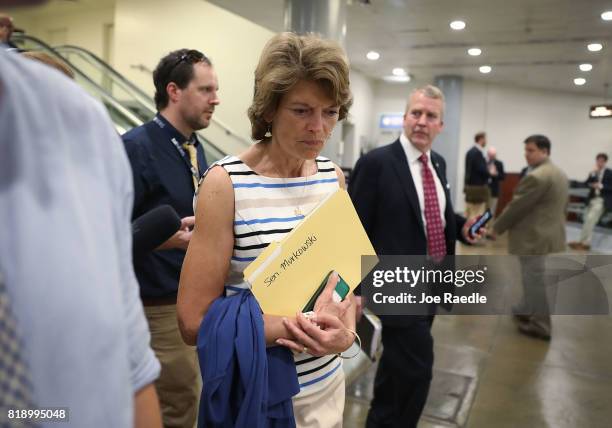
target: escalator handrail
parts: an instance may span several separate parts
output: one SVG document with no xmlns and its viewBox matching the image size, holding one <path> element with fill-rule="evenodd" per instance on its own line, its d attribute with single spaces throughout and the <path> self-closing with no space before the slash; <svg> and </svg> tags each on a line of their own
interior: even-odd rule
<svg viewBox="0 0 612 428">
<path fill-rule="evenodd" d="M 74 72 L 95 88 L 105 100 L 127 117 L 132 123 L 131 125 L 134 127 L 142 125 L 144 121 L 136 116 L 113 97 L 106 92 L 107 91 L 91 79 L 86 74 L 53 48 L 41 40 L 35 37 L 20 33 L 14 38 L 19 39 L 28 40 L 40 46 L 45 50 L 63 61 L 74 70 Z M 84 49 L 75 47 L 77 51 L 82 51 L 86 54 L 90 54 L 103 66 L 115 74 L 123 81 L 132 86 L 138 90 L 142 91 L 103 61 Z M 226 156 L 227 152 L 225 151 L 198 132 L 199 138 L 208 144 L 208 146 L 222 158 Z M 149 100 L 151 98 L 147 96 Z"/>
<path fill-rule="evenodd" d="M 120 73 L 106 62 L 93 53 L 83 48 L 72 45 L 62 45 L 55 47 L 60 51 L 64 49 L 73 50 L 89 56 L 93 59 L 110 73 L 115 76 L 133 92 L 145 107 L 155 113 L 156 109 L 153 107 L 154 103 L 151 97 L 135 84 L 127 79 Z M 211 121 L 221 127 L 226 134 L 232 136 L 242 143 L 248 148 L 253 143 L 248 139 L 242 137 L 235 132 L 227 125 L 218 119 L 219 118 L 212 117 Z M 141 101 L 146 99 L 146 103 Z"/>
<path fill-rule="evenodd" d="M 81 70 L 67 59 L 60 54 L 52 47 L 41 40 L 35 37 L 21 33 L 15 33 L 13 40 L 17 41 L 20 39 L 26 40 L 38 45 L 45 51 L 60 59 L 68 65 L 74 72 L 77 75 L 91 85 L 102 98 L 125 116 L 131 123 L 134 127 L 142 125 L 144 122 L 119 102 L 103 88 L 94 81 Z"/>
<path fill-rule="evenodd" d="M 101 59 L 91 52 L 73 45 L 61 45 L 54 48 L 62 55 L 66 51 L 77 54 L 86 61 L 93 65 L 94 67 L 99 66 L 103 67 L 105 71 L 117 78 L 122 88 L 132 95 L 136 97 L 142 106 L 155 115 L 157 112 L 153 105 L 151 97 Z"/>
</svg>

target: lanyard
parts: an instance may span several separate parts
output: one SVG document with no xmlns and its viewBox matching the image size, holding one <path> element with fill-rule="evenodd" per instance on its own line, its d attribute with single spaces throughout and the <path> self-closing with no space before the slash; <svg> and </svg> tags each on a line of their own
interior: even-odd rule
<svg viewBox="0 0 612 428">
<path fill-rule="evenodd" d="M 189 155 L 177 141 L 176 138 L 172 138 L 171 141 L 176 149 L 179 153 L 188 166 L 190 170 L 192 175 L 194 178 L 196 183 L 199 181 L 200 177 L 199 171 L 197 171 L 195 167 L 191 162 Z"/>
<path fill-rule="evenodd" d="M 191 174 L 194 179 L 196 184 L 200 180 L 200 176 L 199 172 L 192 163 L 189 155 L 178 142 L 175 137 L 171 137 L 171 141 L 177 151 L 190 170 Z M 152 119 L 156 124 L 170 136 L 171 136 L 169 131 L 165 129 L 166 125 L 162 120 L 156 116 Z"/>
</svg>

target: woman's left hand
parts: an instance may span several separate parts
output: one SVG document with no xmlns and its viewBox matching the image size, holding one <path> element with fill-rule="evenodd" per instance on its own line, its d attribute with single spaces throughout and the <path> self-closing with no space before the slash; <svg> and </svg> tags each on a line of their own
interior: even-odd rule
<svg viewBox="0 0 612 428">
<path fill-rule="evenodd" d="M 333 297 L 334 291 L 339 279 L 338 274 L 334 271 L 329 277 L 326 286 L 317 299 L 315 303 L 314 310 L 317 314 L 326 313 L 333 315 L 343 320 L 348 310 L 353 310 L 353 300 L 350 295 L 340 302 L 335 301 Z"/>
<path fill-rule="evenodd" d="M 283 323 L 294 338 L 293 340 L 283 338 L 276 340 L 278 344 L 289 348 L 296 352 L 306 352 L 311 355 L 316 356 L 321 356 L 341 353 L 349 348 L 355 340 L 354 334 L 347 330 L 343 322 L 336 316 L 321 311 L 321 313 L 316 313 L 310 318 L 306 318 L 302 313 L 298 313 L 295 320 L 283 319 Z"/>
</svg>

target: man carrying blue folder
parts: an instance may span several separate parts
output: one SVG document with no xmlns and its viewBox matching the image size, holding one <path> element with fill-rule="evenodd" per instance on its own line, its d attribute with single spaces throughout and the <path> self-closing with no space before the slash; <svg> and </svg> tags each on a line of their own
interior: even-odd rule
<svg viewBox="0 0 612 428">
<path fill-rule="evenodd" d="M 414 91 L 410 96 L 404 118 L 402 135 L 392 144 L 375 149 L 359 159 L 350 178 L 349 192 L 364 227 L 378 255 L 427 255 L 435 259 L 454 254 L 456 238 L 471 244 L 475 240 L 468 237 L 468 229 L 477 218 L 467 220 L 454 212 L 445 173 L 446 169 L 445 160 L 431 149 L 433 141 L 443 128 L 444 96 L 438 88 L 430 85 Z M 433 340 L 430 331 L 434 315 L 424 316 L 393 316 L 381 317 L 383 324 L 382 340 L 384 348 L 376 375 L 373 397 L 366 427 L 416 427 L 425 404 L 432 376 L 433 356 Z"/>
</svg>

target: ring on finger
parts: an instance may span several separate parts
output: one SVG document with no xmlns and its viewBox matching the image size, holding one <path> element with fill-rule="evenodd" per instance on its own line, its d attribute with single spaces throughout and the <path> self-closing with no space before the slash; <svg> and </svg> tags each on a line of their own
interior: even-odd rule
<svg viewBox="0 0 612 428">
<path fill-rule="evenodd" d="M 303 351 L 303 353 L 307 353 L 308 351 L 308 347 L 306 346 L 304 346 Z"/>
</svg>

